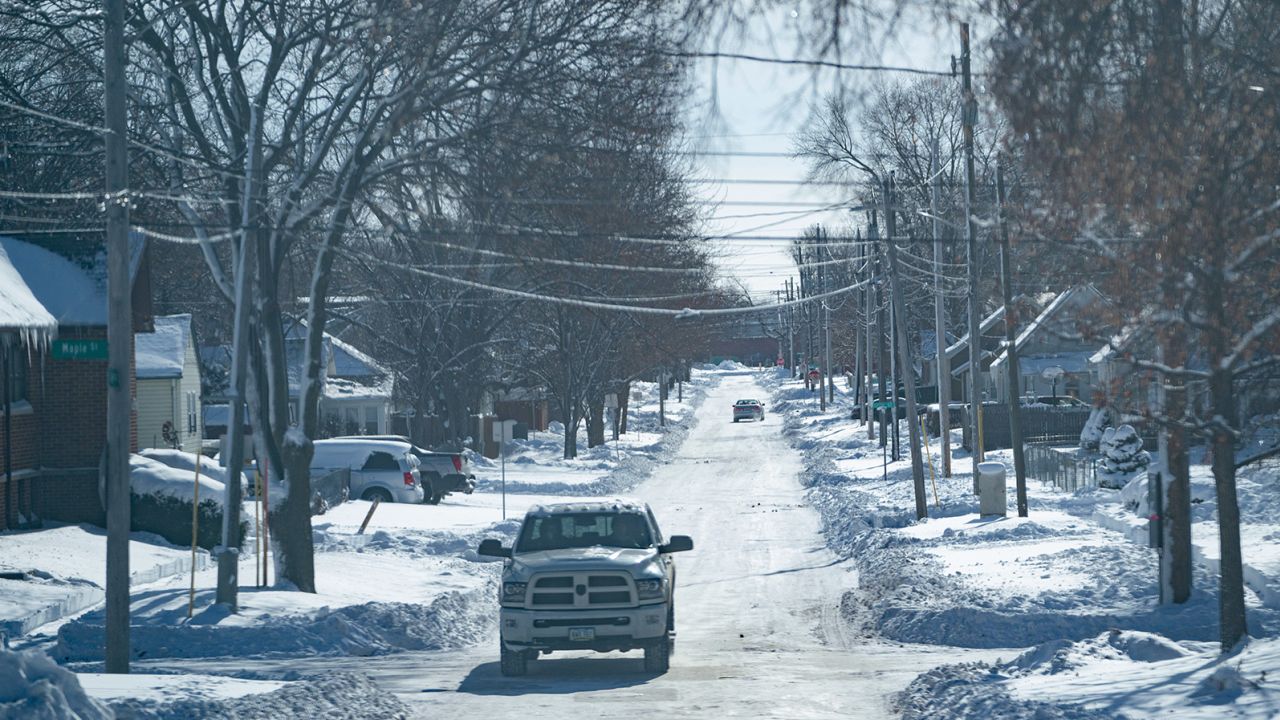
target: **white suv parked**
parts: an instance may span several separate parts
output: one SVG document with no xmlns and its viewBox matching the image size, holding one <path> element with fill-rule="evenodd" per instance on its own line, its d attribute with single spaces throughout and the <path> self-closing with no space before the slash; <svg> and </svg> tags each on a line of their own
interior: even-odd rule
<svg viewBox="0 0 1280 720">
<path fill-rule="evenodd" d="M 419 461 L 412 451 L 412 446 L 406 442 L 382 440 L 348 439 L 316 440 L 310 470 L 313 479 L 343 469 L 350 469 L 350 495 L 355 498 L 386 502 L 421 503 L 425 496 L 419 473 Z"/>
<path fill-rule="evenodd" d="M 646 672 L 666 673 L 674 643 L 674 592 L 677 568 L 671 554 L 694 549 L 691 537 L 677 536 L 664 540 L 649 505 L 632 500 L 616 499 L 535 506 L 528 511 L 512 549 L 491 538 L 480 543 L 478 554 L 506 558 L 499 596 L 501 672 L 509 676 L 525 674 L 528 661 L 557 650 L 626 651 L 643 648 Z"/>
</svg>

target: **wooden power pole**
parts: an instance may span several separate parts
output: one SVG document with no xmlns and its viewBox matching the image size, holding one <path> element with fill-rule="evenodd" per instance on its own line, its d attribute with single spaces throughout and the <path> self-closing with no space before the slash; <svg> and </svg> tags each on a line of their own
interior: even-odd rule
<svg viewBox="0 0 1280 720">
<path fill-rule="evenodd" d="M 977 267 L 977 233 L 973 217 L 974 189 L 976 182 L 974 164 L 974 125 L 976 121 L 976 101 L 972 91 L 970 65 L 970 40 L 968 23 L 961 23 L 960 30 L 962 53 L 961 58 L 963 93 L 962 121 L 963 129 L 965 172 L 965 200 L 964 204 L 967 252 L 969 353 L 969 383 L 970 423 L 973 493 L 978 494 L 978 466 L 984 455 L 981 438 L 982 410 L 981 366 L 981 343 Z"/>
<path fill-rule="evenodd" d="M 997 160 L 996 179 L 997 200 L 996 204 L 1001 247 L 1000 258 L 1006 340 L 1006 363 L 1008 408 L 1016 481 L 1017 510 L 1019 517 L 1026 517 L 1028 513 L 1025 454 L 1022 433 L 1019 396 L 1020 368 L 1016 345 L 1016 328 L 1017 318 L 1013 303 L 1010 245 L 1005 208 L 1005 195 L 1002 166 Z"/>
<path fill-rule="evenodd" d="M 951 374 L 949 359 L 946 354 L 947 343 L 946 338 L 945 304 L 942 285 L 942 233 L 940 213 L 940 180 L 939 176 L 938 145 L 935 139 L 932 147 L 930 163 L 931 189 L 931 206 L 934 258 L 936 359 L 939 413 L 939 435 L 942 471 L 943 476 L 949 478 L 951 473 L 950 428 Z"/>
<path fill-rule="evenodd" d="M 108 320 L 106 509 L 107 525 L 105 612 L 105 670 L 110 673 L 128 674 L 130 662 L 129 532 L 130 528 L 130 496 L 129 457 L 131 446 L 132 315 L 128 228 L 127 88 L 125 74 L 124 26 L 125 18 L 124 0 L 104 0 L 104 80 L 106 239 L 108 263 Z"/>
<path fill-rule="evenodd" d="M 900 360 L 899 365 L 905 386 L 906 400 L 906 417 L 908 428 L 917 520 L 927 517 L 927 500 L 924 476 L 920 431 L 915 399 L 916 387 L 913 368 L 912 352 L 908 336 L 896 247 L 895 196 L 893 178 L 883 183 L 886 210 L 885 214 L 888 256 L 889 260 L 896 344 Z M 896 408 L 896 391 L 893 403 Z"/>
</svg>

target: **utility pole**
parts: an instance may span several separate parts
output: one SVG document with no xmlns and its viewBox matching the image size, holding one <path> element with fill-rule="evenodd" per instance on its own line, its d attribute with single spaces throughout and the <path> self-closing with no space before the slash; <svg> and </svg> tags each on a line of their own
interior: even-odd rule
<svg viewBox="0 0 1280 720">
<path fill-rule="evenodd" d="M 996 178 L 997 210 L 1001 247 L 1001 270 L 1006 338 L 1007 391 L 1011 440 L 1013 451 L 1016 482 L 1017 512 L 1019 517 L 1026 517 L 1028 513 L 1025 454 L 1021 426 L 1019 390 L 1020 370 L 1016 344 L 1016 331 L 1017 317 L 1013 303 L 1010 245 L 1005 208 L 1005 195 L 1002 163 L 997 159 Z"/>
<path fill-rule="evenodd" d="M 927 503 L 921 447 L 920 429 L 917 420 L 915 397 L 916 386 L 913 370 L 911 346 L 909 342 L 898 263 L 895 237 L 896 225 L 895 194 L 894 181 L 892 177 L 882 183 L 886 207 L 887 248 L 890 265 L 891 289 L 893 297 L 894 319 L 897 348 L 901 357 L 900 365 L 904 378 L 906 397 L 906 408 L 917 520 L 927 517 Z"/>
<path fill-rule="evenodd" d="M 826 412 L 827 396 L 826 383 L 830 376 L 830 358 L 829 311 L 825 297 L 820 302 L 820 309 L 822 313 L 822 324 L 825 337 L 825 350 L 822 365 L 822 373 L 819 378 L 818 387 L 820 406 L 820 411 Z M 819 293 L 825 294 L 827 290 L 827 279 L 826 266 L 818 262 L 818 277 Z M 819 225 L 818 233 L 815 237 L 815 249 L 820 249 L 826 242 L 826 236 Z M 823 254 L 819 253 L 816 257 L 821 258 Z"/>
<path fill-rule="evenodd" d="M 238 563 L 239 529 L 238 514 L 230 510 L 241 506 L 240 474 L 244 467 L 245 447 L 244 420 L 251 298 L 256 252 L 256 231 L 252 229 L 256 192 L 254 185 L 256 149 L 259 118 L 256 109 L 252 107 L 245 164 L 245 178 L 243 182 L 242 231 L 237 267 L 232 366 L 230 382 L 232 393 L 229 410 L 226 465 L 228 481 L 225 487 L 222 542 L 217 552 L 217 577 L 216 602 L 236 611 L 238 606 Z"/>
<path fill-rule="evenodd" d="M 942 229 L 939 214 L 940 199 L 939 154 L 936 138 L 932 145 L 930 162 L 931 190 L 931 206 L 934 258 L 936 359 L 938 394 L 941 461 L 943 476 L 949 478 L 951 473 L 950 430 L 950 400 L 951 382 L 950 363 L 947 354 L 945 307 L 942 284 Z"/>
<path fill-rule="evenodd" d="M 132 313 L 128 231 L 127 84 L 125 75 L 124 0 L 104 0 L 104 81 L 106 237 L 108 264 L 108 280 L 107 455 L 105 492 L 107 523 L 105 612 L 105 669 L 107 673 L 128 674 L 130 664 L 130 572 L 129 567 L 131 410 Z"/>
<path fill-rule="evenodd" d="M 864 299 L 864 326 L 865 336 L 864 343 L 866 380 L 864 384 L 864 399 L 862 415 L 868 430 L 868 439 L 875 441 L 875 424 L 872 415 L 871 385 L 872 373 L 872 336 L 871 332 L 874 294 L 872 283 L 868 283 L 863 289 Z M 874 269 L 871 260 L 871 253 L 874 249 L 874 243 L 863 244 L 864 267 L 867 273 L 868 282 L 874 276 Z M 873 240 L 875 223 L 873 210 L 867 238 Z"/>
<path fill-rule="evenodd" d="M 974 131 L 977 109 L 971 83 L 970 36 L 968 23 L 961 23 L 960 29 L 963 99 L 962 116 L 965 169 L 965 218 L 967 254 L 968 295 L 970 422 L 973 493 L 978 494 L 978 464 L 983 460 L 984 452 L 980 438 L 982 407 L 981 372 L 981 347 L 977 263 L 978 256 L 976 228 L 973 217 L 975 177 L 974 158 Z"/>
<path fill-rule="evenodd" d="M 795 341 L 794 306 L 790 304 L 794 298 L 792 290 L 792 279 L 788 278 L 786 282 L 787 290 L 788 336 L 788 342 L 789 346 L 788 355 L 788 360 L 793 379 L 794 378 L 797 365 L 795 359 Z"/>
</svg>

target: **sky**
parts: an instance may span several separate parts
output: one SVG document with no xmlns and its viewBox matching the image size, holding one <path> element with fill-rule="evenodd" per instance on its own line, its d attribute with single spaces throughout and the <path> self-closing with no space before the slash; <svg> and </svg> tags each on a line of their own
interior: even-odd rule
<svg viewBox="0 0 1280 720">
<path fill-rule="evenodd" d="M 837 89 L 837 82 L 844 82 L 847 96 L 854 100 L 873 82 L 912 77 L 896 73 L 849 70 L 816 74 L 809 68 L 720 58 L 699 60 L 694 69 L 696 90 L 690 110 L 687 140 L 692 151 L 698 192 L 707 205 L 706 231 L 710 236 L 737 235 L 738 239 L 715 240 L 722 276 L 739 280 L 757 302 L 773 302 L 794 268 L 787 252 L 787 239 L 818 222 L 831 231 L 848 230 L 851 216 L 847 209 L 829 209 L 834 205 L 847 205 L 853 191 L 846 188 L 803 184 L 808 170 L 805 161 L 791 157 L 795 134 L 804 127 L 815 105 Z M 892 33 L 872 28 L 876 43 L 855 42 L 843 61 L 942 70 L 950 69 L 950 56 L 959 54 L 959 27 L 920 13 L 903 16 Z M 719 51 L 774 57 L 811 59 L 813 54 L 795 46 L 790 18 L 781 13 L 759 18 L 741 37 L 722 40 Z"/>
</svg>

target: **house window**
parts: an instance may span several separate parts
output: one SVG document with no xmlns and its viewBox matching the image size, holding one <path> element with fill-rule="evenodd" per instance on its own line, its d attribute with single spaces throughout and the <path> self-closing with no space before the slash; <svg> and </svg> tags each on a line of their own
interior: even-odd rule
<svg viewBox="0 0 1280 720">
<path fill-rule="evenodd" d="M 187 432 L 190 436 L 196 434 L 198 430 L 197 411 L 197 397 L 195 392 L 186 392 L 186 406 Z"/>
<path fill-rule="evenodd" d="M 27 363 L 26 354 L 22 346 L 16 342 L 0 349 L 0 353 L 4 353 L 5 366 L 4 371 L 4 380 L 7 384 L 10 402 L 15 403 L 27 400 Z M 0 387 L 0 394 L 4 389 Z M 4 397 L 0 395 L 0 401 Z"/>
<path fill-rule="evenodd" d="M 377 407 L 370 406 L 365 408 L 365 434 L 375 435 L 379 433 L 379 428 L 378 417 L 379 413 Z"/>
</svg>

